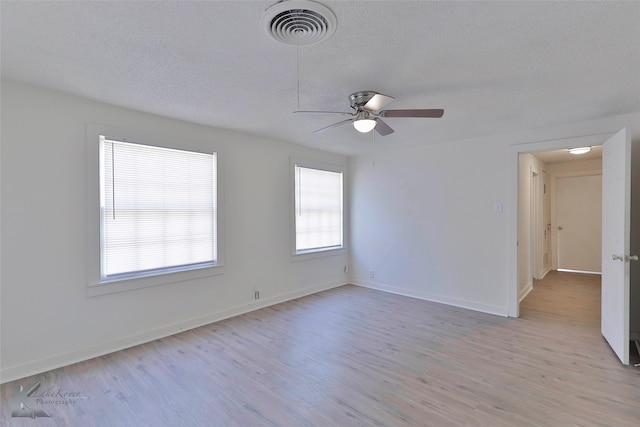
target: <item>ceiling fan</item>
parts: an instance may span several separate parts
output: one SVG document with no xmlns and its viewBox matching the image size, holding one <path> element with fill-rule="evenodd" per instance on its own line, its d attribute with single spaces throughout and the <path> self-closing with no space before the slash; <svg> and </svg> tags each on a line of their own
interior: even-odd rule
<svg viewBox="0 0 640 427">
<path fill-rule="evenodd" d="M 374 129 L 382 136 L 389 135 L 395 131 L 381 118 L 393 117 L 410 118 L 438 118 L 442 117 L 444 113 L 444 109 L 412 109 L 382 110 L 383 107 L 394 100 L 396 98 L 371 91 L 361 91 L 353 93 L 349 96 L 350 104 L 353 111 L 349 112 L 321 111 L 296 111 L 293 113 L 306 113 L 339 114 L 351 116 L 350 118 L 338 122 L 314 131 L 314 133 L 322 132 L 349 122 L 352 122 L 355 129 L 360 132 L 365 133 L 369 132 Z"/>
</svg>

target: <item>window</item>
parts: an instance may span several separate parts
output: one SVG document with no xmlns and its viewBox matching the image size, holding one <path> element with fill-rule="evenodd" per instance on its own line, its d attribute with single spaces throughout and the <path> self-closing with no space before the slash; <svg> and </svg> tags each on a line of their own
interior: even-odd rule
<svg viewBox="0 0 640 427">
<path fill-rule="evenodd" d="M 218 154 L 210 149 L 206 151 L 177 148 L 161 143 L 148 145 L 149 137 L 143 138 L 144 143 L 133 142 L 128 138 L 115 137 L 93 131 L 89 143 L 89 199 L 92 206 L 89 224 L 91 256 L 90 296 L 185 280 L 212 275 L 215 268 L 220 266 L 218 219 Z"/>
<path fill-rule="evenodd" d="M 343 248 L 343 171 L 336 168 L 312 167 L 296 162 L 294 166 L 294 172 L 295 190 L 294 194 L 295 220 L 295 253 L 298 254 Z"/>
</svg>

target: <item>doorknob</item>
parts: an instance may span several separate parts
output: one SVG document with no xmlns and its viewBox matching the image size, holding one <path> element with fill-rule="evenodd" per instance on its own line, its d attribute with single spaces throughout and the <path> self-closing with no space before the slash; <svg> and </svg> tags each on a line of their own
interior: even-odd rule
<svg viewBox="0 0 640 427">
<path fill-rule="evenodd" d="M 563 230 L 563 227 L 559 226 L 556 228 L 559 230 Z"/>
<path fill-rule="evenodd" d="M 638 261 L 638 255 L 626 255 L 622 256 L 613 254 L 615 255 L 612 255 L 612 260 L 619 260 L 624 262 L 637 261 Z"/>
</svg>

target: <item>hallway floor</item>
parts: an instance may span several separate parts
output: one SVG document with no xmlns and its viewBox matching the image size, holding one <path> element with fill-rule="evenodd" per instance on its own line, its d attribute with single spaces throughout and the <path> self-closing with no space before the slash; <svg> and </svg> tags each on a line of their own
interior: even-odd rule
<svg viewBox="0 0 640 427">
<path fill-rule="evenodd" d="M 550 271 L 543 279 L 534 282 L 534 289 L 522 302 L 520 306 L 520 313 L 521 319 L 529 319 L 544 322 L 570 325 L 579 329 L 586 333 L 601 336 L 600 328 L 601 316 L 601 276 L 592 274 L 583 274 L 566 272 Z M 631 364 L 640 362 L 637 349 L 631 343 L 630 348 L 630 360 Z"/>
</svg>

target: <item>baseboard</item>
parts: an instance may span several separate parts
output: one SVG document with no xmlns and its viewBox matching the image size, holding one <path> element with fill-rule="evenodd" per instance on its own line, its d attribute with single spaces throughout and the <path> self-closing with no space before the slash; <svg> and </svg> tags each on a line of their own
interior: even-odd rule
<svg viewBox="0 0 640 427">
<path fill-rule="evenodd" d="M 41 359 L 29 361 L 25 363 L 0 369 L 0 384 L 20 379 L 91 359 L 146 343 L 185 331 L 213 323 L 270 306 L 330 289 L 348 284 L 344 282 L 333 282 L 325 284 L 313 286 L 249 303 L 240 305 L 218 312 L 182 321 L 144 332 L 126 337 L 119 338 L 108 342 Z"/>
<path fill-rule="evenodd" d="M 452 298 L 445 297 L 424 292 L 410 290 L 376 282 L 368 281 L 354 281 L 353 284 L 359 286 L 391 293 L 423 300 L 457 307 L 504 317 L 508 317 L 508 308 L 481 304 L 474 302 Z"/>
<path fill-rule="evenodd" d="M 600 272 L 592 271 L 580 270 L 566 269 L 562 269 L 558 268 L 557 271 L 560 272 L 578 273 L 583 274 L 602 275 L 602 273 Z"/>
<path fill-rule="evenodd" d="M 543 270 L 543 272 L 538 280 L 540 280 L 544 279 L 545 276 L 551 271 L 552 271 L 551 268 L 547 268 Z"/>
<path fill-rule="evenodd" d="M 521 302 L 522 302 L 527 295 L 533 290 L 533 283 L 531 282 L 529 282 L 523 289 L 519 291 L 518 301 Z"/>
</svg>

